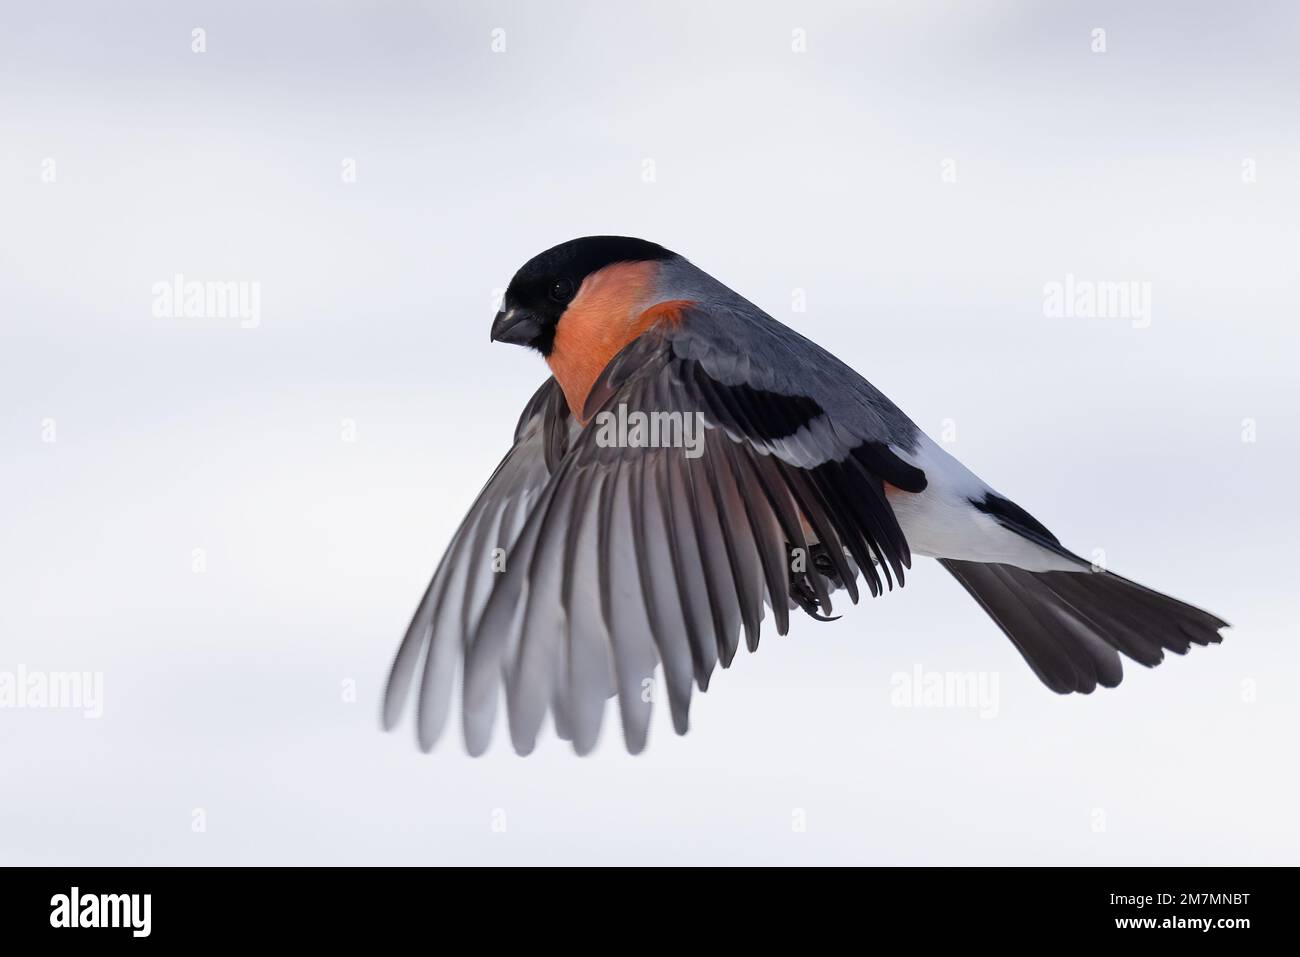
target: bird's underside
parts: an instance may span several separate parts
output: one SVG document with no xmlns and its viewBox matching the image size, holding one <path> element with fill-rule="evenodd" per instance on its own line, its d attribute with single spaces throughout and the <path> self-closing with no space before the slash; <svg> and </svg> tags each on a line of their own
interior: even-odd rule
<svg viewBox="0 0 1300 957">
<path fill-rule="evenodd" d="M 929 440 L 887 400 L 838 360 L 743 303 L 698 297 L 624 347 L 602 370 L 576 414 L 555 378 L 543 383 L 519 419 L 514 442 L 453 538 L 414 616 L 391 669 L 384 709 L 385 727 L 394 726 L 415 688 L 418 741 L 427 750 L 441 735 L 459 682 L 465 746 L 475 755 L 487 749 L 503 688 L 511 738 L 517 751 L 530 752 L 546 715 L 581 755 L 595 747 L 608 699 L 616 697 L 628 751 L 645 747 L 653 696 L 644 692 L 660 670 L 675 730 L 685 733 L 692 689 L 706 690 L 715 666 L 729 666 L 742 639 L 754 651 L 766 617 L 784 635 L 793 611 L 830 619 L 843 603 L 903 586 L 914 553 L 936 557 L 1002 628 L 1046 686 L 1060 693 L 1118 684 L 1121 654 L 1150 667 L 1171 651 L 1219 641 L 1219 618 L 1091 566 L 1069 552 L 1035 519 L 992 490 Z M 648 445 L 603 425 L 671 412 L 701 427 L 698 443 Z"/>
</svg>

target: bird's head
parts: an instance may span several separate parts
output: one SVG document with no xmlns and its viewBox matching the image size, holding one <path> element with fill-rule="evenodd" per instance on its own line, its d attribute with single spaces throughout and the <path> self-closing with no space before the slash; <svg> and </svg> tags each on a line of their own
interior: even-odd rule
<svg viewBox="0 0 1300 957">
<path fill-rule="evenodd" d="M 491 340 L 529 346 L 550 357 L 560 322 L 571 308 L 594 307 L 603 315 L 616 316 L 625 300 L 629 306 L 641 305 L 653 281 L 658 265 L 677 256 L 655 243 L 629 237 L 595 236 L 571 240 L 551 248 L 530 259 L 516 272 L 504 295 L 502 308 L 491 326 Z"/>
</svg>

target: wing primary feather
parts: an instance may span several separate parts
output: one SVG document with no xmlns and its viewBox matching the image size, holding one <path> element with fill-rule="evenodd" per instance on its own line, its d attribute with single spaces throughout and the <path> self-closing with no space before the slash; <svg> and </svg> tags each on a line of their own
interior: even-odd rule
<svg viewBox="0 0 1300 957">
<path fill-rule="evenodd" d="M 875 561 L 889 589 L 893 588 L 892 568 L 899 578 L 901 585 L 902 569 L 894 556 L 896 549 L 891 545 L 887 546 L 887 530 L 891 524 L 896 525 L 892 510 L 885 499 L 880 480 L 864 470 L 858 461 L 851 456 L 840 466 L 843 482 L 841 490 L 851 509 L 863 538 L 873 553 Z"/>
<path fill-rule="evenodd" d="M 761 578 L 754 552 L 755 547 L 743 516 L 737 513 L 734 487 L 728 484 L 731 477 L 730 470 L 722 464 L 726 459 L 726 446 L 717 447 L 715 443 L 714 456 L 705 456 L 698 461 L 707 463 L 704 468 L 718 516 L 723 541 L 740 605 L 741 618 L 744 628 L 747 648 L 752 651 L 757 648 L 762 614 Z M 719 443 L 730 443 L 729 437 L 715 434 Z"/>
<path fill-rule="evenodd" d="M 536 541 L 526 557 L 527 565 L 523 623 L 516 655 L 507 664 L 507 706 L 512 742 L 518 754 L 530 754 L 552 698 L 556 655 L 567 628 L 562 609 L 563 554 L 575 502 L 575 482 L 570 481 L 551 500 L 541 519 Z"/>
<path fill-rule="evenodd" d="M 771 455 L 754 455 L 749 461 L 785 537 L 792 547 L 800 550 L 806 563 L 811 560 L 811 552 L 797 511 L 798 507 L 794 490 L 787 484 L 777 464 Z M 805 565 L 804 576 L 811 584 L 823 613 L 829 615 L 831 611 L 831 603 L 824 577 Z M 793 562 L 787 572 L 794 574 Z"/>
<path fill-rule="evenodd" d="M 475 598 L 477 587 L 473 572 L 484 559 L 482 544 L 488 538 L 491 529 L 500 529 L 506 509 L 502 508 L 480 519 L 467 554 L 460 548 L 448 551 L 448 559 L 456 565 L 455 574 L 464 574 L 462 615 L 442 615 L 443 600 L 449 592 L 444 592 L 437 601 L 417 702 L 417 740 L 422 750 L 430 751 L 443 731 L 452 696 L 455 661 L 463 651 L 465 630 L 456 626 L 458 622 L 463 623 L 468 609 Z"/>
<path fill-rule="evenodd" d="M 911 565 L 910 548 L 908 544 L 886 495 L 881 478 L 855 456 L 851 456 L 850 460 L 859 477 L 859 481 L 870 491 L 864 502 L 870 512 L 873 529 L 879 530 L 879 537 L 886 548 L 883 557 L 887 558 L 901 586 L 904 581 L 904 568 Z"/>
<path fill-rule="evenodd" d="M 835 569 L 840 581 L 848 592 L 852 603 L 856 604 L 859 600 L 855 574 L 849 567 L 844 554 L 845 545 L 839 532 L 829 513 L 828 506 L 815 484 L 804 470 L 776 461 L 774 465 L 794 495 L 801 513 L 808 521 L 819 542 L 823 545 Z M 825 607 L 826 613 L 830 614 L 831 609 L 829 603 Z"/>
<path fill-rule="evenodd" d="M 631 518 L 631 468 L 622 461 L 615 463 L 611 480 L 612 490 L 606 513 L 608 519 L 602 550 L 606 560 L 601 564 L 606 574 L 606 610 L 625 744 L 629 753 L 636 754 L 643 750 L 647 739 L 651 702 L 642 698 L 642 681 L 653 678 L 656 661 L 653 643 L 645 641 L 651 627 L 646 615 L 644 598 L 640 593 L 639 573 L 635 553 L 625 548 L 614 550 L 610 544 L 616 536 L 620 543 L 632 543 L 634 535 Z"/>
<path fill-rule="evenodd" d="M 733 602 L 724 603 L 719 577 L 710 559 L 710 545 L 706 539 L 708 533 L 699 513 L 698 495 L 690 474 L 690 459 L 685 459 L 675 468 L 668 469 L 668 499 L 676 529 L 677 548 L 684 562 L 688 584 L 692 585 L 692 605 L 699 632 L 699 646 L 695 671 L 695 682 L 702 691 L 708 689 L 708 681 L 722 651 L 728 643 L 729 622 L 726 610 Z"/>
<path fill-rule="evenodd" d="M 501 532 L 511 526 L 514 512 L 520 501 L 516 498 L 508 501 L 491 516 L 491 521 L 479 521 L 467 556 L 458 555 L 456 559 L 466 564 L 465 577 L 459 618 L 461 636 L 468 634 L 474 622 L 476 607 L 486 600 L 486 596 L 479 594 L 479 574 L 482 570 L 485 542 L 494 537 L 501 548 Z"/>
<path fill-rule="evenodd" d="M 631 481 L 632 496 L 633 550 L 637 560 L 642 595 L 652 624 L 652 637 L 658 652 L 668 693 L 670 711 L 676 732 L 683 735 L 687 729 L 694 668 L 687 624 L 682 609 L 683 597 L 677 589 L 669 533 L 664 520 L 666 504 L 657 493 L 656 474 L 669 450 L 648 450 L 635 464 Z"/>
<path fill-rule="evenodd" d="M 687 461 L 694 524 L 700 534 L 701 550 L 711 608 L 714 614 L 718 640 L 718 659 L 724 669 L 729 667 L 736 652 L 745 614 L 726 541 L 720 510 L 714 499 L 706 456 Z M 728 441 L 723 435 L 720 441 Z"/>
<path fill-rule="evenodd" d="M 765 499 L 762 483 L 750 461 L 750 456 L 734 445 L 728 444 L 727 451 L 730 462 L 730 473 L 736 483 L 743 510 L 756 548 L 778 635 L 787 635 L 789 628 L 789 569 L 786 564 L 788 553 L 774 533 L 772 516 L 763 514 L 761 504 Z M 751 650 L 758 647 L 756 641 Z"/>
<path fill-rule="evenodd" d="M 598 740 L 607 698 L 612 693 L 608 635 L 600 605 L 597 532 L 603 477 L 598 468 L 579 469 L 578 478 L 582 483 L 575 497 L 580 504 L 578 515 L 570 524 L 566 537 L 562 604 L 567 628 L 565 666 L 557 691 L 563 701 L 574 750 L 581 756 L 591 752 Z"/>
<path fill-rule="evenodd" d="M 432 579 L 414 614 L 397 652 L 388 676 L 383 704 L 382 721 L 384 730 L 392 730 L 398 722 L 409 691 L 412 679 L 426 652 L 426 636 L 431 630 L 431 621 L 421 613 L 431 601 L 431 594 L 440 584 L 435 574 Z"/>
<path fill-rule="evenodd" d="M 459 526 L 433 575 L 405 633 L 389 675 L 385 693 L 384 710 L 384 726 L 387 731 L 396 725 L 410 688 L 411 682 L 419 664 L 427 657 L 428 644 L 432 639 L 439 610 L 457 570 L 462 566 L 454 560 L 465 542 L 471 538 L 482 523 L 483 512 L 473 508 Z M 480 493 L 480 499 L 487 495 L 495 479 L 502 474 L 515 456 L 516 450 L 511 448 Z"/>
<path fill-rule="evenodd" d="M 881 583 L 855 515 L 855 509 L 847 500 L 841 488 L 842 465 L 829 461 L 811 472 L 831 507 L 830 512 L 836 519 L 841 535 L 870 590 L 874 598 L 882 592 Z"/>
<path fill-rule="evenodd" d="M 869 484 L 865 495 L 860 474 L 856 482 L 853 476 L 855 469 L 850 458 L 850 464 L 840 464 L 839 468 L 841 481 L 840 492 L 842 499 L 846 502 L 862 540 L 869 550 L 873 564 L 873 571 L 883 576 L 885 587 L 892 591 L 893 583 L 890 565 L 887 558 L 887 550 L 881 543 L 878 530 L 881 523 L 880 515 L 875 511 L 875 503 L 870 496 Z"/>
<path fill-rule="evenodd" d="M 709 606 L 709 599 L 699 544 L 681 474 L 686 467 L 682 461 L 662 458 L 655 475 L 659 496 L 665 504 L 664 518 L 673 571 L 676 577 L 696 683 L 702 689 L 706 687 L 717 657 L 714 615 Z"/>
<path fill-rule="evenodd" d="M 496 575 L 493 586 L 466 647 L 462 684 L 463 710 L 467 718 L 485 708 L 489 699 L 495 702 L 499 684 L 514 668 L 510 665 L 522 640 L 523 612 L 528 607 L 531 584 L 528 576 L 545 521 L 558 490 L 564 487 L 574 458 L 567 456 L 551 480 L 543 489 L 536 504 L 527 516 L 506 557 L 506 570 Z M 470 724 L 466 721 L 467 745 Z"/>
<path fill-rule="evenodd" d="M 780 525 L 782 532 L 792 546 L 803 549 L 806 553 L 808 547 L 802 525 L 796 513 L 796 506 L 792 500 L 792 494 L 770 455 L 754 455 L 749 458 L 749 463 L 764 495 Z"/>
<path fill-rule="evenodd" d="M 819 606 L 824 614 L 829 615 L 831 611 L 829 591 L 826 587 L 826 579 L 806 564 L 811 561 L 811 553 L 798 512 L 798 506 L 794 491 L 786 483 L 772 455 L 759 455 L 751 458 L 751 463 L 787 542 L 802 554 L 805 564 L 803 576 L 812 586 Z M 788 570 L 791 575 L 796 574 L 792 560 Z"/>
</svg>

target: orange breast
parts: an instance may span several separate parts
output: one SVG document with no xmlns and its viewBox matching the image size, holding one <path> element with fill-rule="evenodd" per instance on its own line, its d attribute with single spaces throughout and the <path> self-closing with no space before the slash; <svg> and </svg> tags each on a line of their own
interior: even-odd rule
<svg viewBox="0 0 1300 957">
<path fill-rule="evenodd" d="M 552 350 L 546 360 L 563 391 L 572 414 L 583 424 L 582 411 L 591 387 L 612 358 L 624 347 L 657 322 L 678 322 L 684 302 L 675 301 L 646 304 L 651 297 L 657 266 L 653 262 L 614 264 L 589 275 L 557 324 Z"/>
</svg>

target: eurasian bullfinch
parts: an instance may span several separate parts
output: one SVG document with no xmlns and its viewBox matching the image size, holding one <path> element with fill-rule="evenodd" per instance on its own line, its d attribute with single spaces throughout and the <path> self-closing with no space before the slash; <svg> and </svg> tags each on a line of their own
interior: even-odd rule
<svg viewBox="0 0 1300 957">
<path fill-rule="evenodd" d="M 660 668 L 676 732 L 686 732 L 693 684 L 704 692 L 716 664 L 730 665 L 741 637 L 755 651 L 767 608 L 778 635 L 786 633 L 792 609 L 826 620 L 838 590 L 853 601 L 902 586 L 913 555 L 934 556 L 993 618 L 1044 684 L 1057 693 L 1088 692 L 1121 682 L 1121 654 L 1150 667 L 1165 655 L 1220 641 L 1221 618 L 1096 567 L 1066 549 L 1044 525 L 965 468 L 854 370 L 668 249 L 639 239 L 603 236 L 567 241 L 532 258 L 514 275 L 491 329 L 491 339 L 535 349 L 552 372 L 526 405 L 510 447 L 456 533 L 414 615 L 391 669 L 382 717 L 388 729 L 397 722 L 412 686 L 417 687 L 418 742 L 428 750 L 443 731 L 459 671 L 465 744 L 472 755 L 486 750 L 504 687 L 511 739 L 518 752 L 529 753 L 548 710 L 558 733 L 585 755 L 597 742 L 607 698 L 617 697 L 627 750 L 639 753 L 646 743 L 655 671 Z"/>
</svg>

